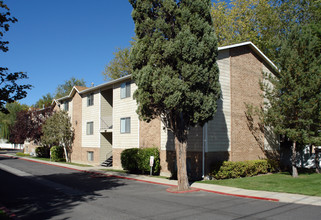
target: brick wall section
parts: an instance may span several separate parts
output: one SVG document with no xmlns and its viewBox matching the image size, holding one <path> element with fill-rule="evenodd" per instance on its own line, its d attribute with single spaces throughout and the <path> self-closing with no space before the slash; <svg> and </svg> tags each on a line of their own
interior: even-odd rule
<svg viewBox="0 0 321 220">
<path fill-rule="evenodd" d="M 140 121 L 139 130 L 140 137 L 139 138 L 139 147 L 142 148 L 146 148 L 155 147 L 160 148 L 161 144 L 161 121 L 157 118 L 148 123 L 143 121 Z"/>
<path fill-rule="evenodd" d="M 122 169 L 121 160 L 121 152 L 126 149 L 119 149 L 113 148 L 113 168 L 118 169 Z"/>
<path fill-rule="evenodd" d="M 259 58 L 252 53 L 251 49 L 247 46 L 242 47 L 234 48 L 230 50 L 231 60 L 231 126 L 231 156 L 230 160 L 233 161 L 252 160 L 264 157 L 264 154 L 260 147 L 262 144 L 255 139 L 250 130 L 247 123 L 247 119 L 245 114 L 246 110 L 245 103 L 251 104 L 258 106 L 264 101 L 260 95 L 260 89 L 259 82 L 262 77 L 262 64 Z M 263 140 L 263 134 L 259 137 Z"/>
<path fill-rule="evenodd" d="M 72 125 L 74 129 L 75 135 L 74 144 L 73 142 L 71 159 L 73 161 L 81 162 L 85 162 L 88 160 L 82 161 L 82 128 L 82 97 L 77 93 L 75 93 L 72 104 L 73 104 L 72 112 L 73 118 Z"/>
</svg>

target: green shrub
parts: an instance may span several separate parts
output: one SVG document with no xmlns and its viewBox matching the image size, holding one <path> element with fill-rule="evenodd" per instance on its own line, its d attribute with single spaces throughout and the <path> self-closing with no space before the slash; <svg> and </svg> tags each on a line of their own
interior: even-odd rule
<svg viewBox="0 0 321 220">
<path fill-rule="evenodd" d="M 122 150 L 121 157 L 121 162 L 123 169 L 127 170 L 131 172 L 137 172 L 138 170 L 138 148 L 130 148 L 132 149 L 127 149 L 123 151 Z"/>
<path fill-rule="evenodd" d="M 232 178 L 247 177 L 254 176 L 260 174 L 265 174 L 269 172 L 273 172 L 277 171 L 278 162 L 271 160 L 254 160 L 252 161 L 245 161 L 239 162 L 225 161 L 218 169 L 214 170 L 211 174 L 215 179 L 227 179 Z"/>
<path fill-rule="evenodd" d="M 142 171 L 143 173 L 150 172 L 150 156 L 154 156 L 153 173 L 154 174 L 159 174 L 160 168 L 160 163 L 159 150 L 156 148 L 144 148 L 138 150 L 138 167 L 139 171 Z"/>
<path fill-rule="evenodd" d="M 48 147 L 37 147 L 35 151 L 37 157 L 46 158 L 50 158 L 50 151 Z"/>
<path fill-rule="evenodd" d="M 123 169 L 127 170 L 131 172 L 139 172 L 146 173 L 150 171 L 150 156 L 154 156 L 153 174 L 158 174 L 160 170 L 160 163 L 159 150 L 156 148 L 130 148 L 132 149 L 127 149 L 122 152 L 121 155 L 121 161 Z"/>
<path fill-rule="evenodd" d="M 51 155 L 51 159 L 54 161 L 60 161 L 64 160 L 64 151 L 63 147 L 59 146 L 54 146 L 52 147 L 51 147 L 50 151 Z"/>
</svg>

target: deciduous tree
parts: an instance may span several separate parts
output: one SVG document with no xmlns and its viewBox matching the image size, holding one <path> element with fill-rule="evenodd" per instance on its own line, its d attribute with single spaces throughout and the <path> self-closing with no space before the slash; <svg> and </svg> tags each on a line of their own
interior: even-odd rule
<svg viewBox="0 0 321 220">
<path fill-rule="evenodd" d="M 110 79 L 117 79 L 124 76 L 128 75 L 132 73 L 132 68 L 131 64 L 129 60 L 130 51 L 130 47 L 126 47 L 128 48 L 117 48 L 115 52 L 113 53 L 114 57 L 105 68 L 104 72 L 102 73 L 104 77 L 104 80 L 108 81 Z"/>
<path fill-rule="evenodd" d="M 216 102 L 220 95 L 219 73 L 216 61 L 218 52 L 217 47 L 217 39 L 214 33 L 209 0 L 186 0 L 182 1 L 166 0 L 129 0 L 133 8 L 132 16 L 135 23 L 135 30 L 138 42 L 133 46 L 130 58 L 133 68 L 133 78 L 138 87 L 134 95 L 138 105 L 137 112 L 141 120 L 149 121 L 155 118 L 160 118 L 168 130 L 173 132 L 175 139 L 178 185 L 178 190 L 186 190 L 189 186 L 186 168 L 186 146 L 189 128 L 198 125 L 202 126 L 214 116 L 217 106 Z"/>
<path fill-rule="evenodd" d="M 48 94 L 41 96 L 43 97 L 39 99 L 34 106 L 34 107 L 39 109 L 42 108 L 46 108 L 50 106 L 51 105 L 54 98 L 53 97 L 50 93 L 46 93 Z"/>
<path fill-rule="evenodd" d="M 67 80 L 66 80 L 64 84 L 61 84 L 57 86 L 55 94 L 55 98 L 58 99 L 66 96 L 69 95 L 69 94 L 74 86 L 86 86 L 86 81 L 85 83 L 84 79 L 76 79 L 75 77 L 71 77 L 71 79 Z"/>
<path fill-rule="evenodd" d="M 15 124 L 11 127 L 10 132 L 10 142 L 12 143 L 19 144 L 23 144 L 26 140 L 35 142 L 37 144 L 41 143 L 40 142 L 41 136 L 43 135 L 42 128 L 43 125 L 48 117 L 50 117 L 53 113 L 53 109 L 52 107 L 48 107 L 40 110 L 36 109 L 24 109 L 24 110 L 17 113 Z"/>
<path fill-rule="evenodd" d="M 74 138 L 74 130 L 70 121 L 70 119 L 68 115 L 65 111 L 57 111 L 59 112 L 55 112 L 52 116 L 48 118 L 42 128 L 43 136 L 41 137 L 41 141 L 44 145 L 55 146 L 53 145 L 61 146 L 64 148 L 65 156 L 67 162 L 70 162 L 71 158 L 70 159 L 70 154 L 72 150 L 72 145 Z"/>
<path fill-rule="evenodd" d="M 21 85 L 17 83 L 18 80 L 27 78 L 26 74 L 22 72 L 8 73 L 8 68 L 4 67 L 0 67 L 0 112 L 8 113 L 8 111 L 5 107 L 6 103 L 11 103 L 18 100 L 25 98 L 27 94 L 26 90 L 30 89 L 32 85 L 26 84 L 28 85 Z M 16 18 L 11 16 L 8 6 L 2 1 L 0 1 L 0 51 L 4 52 L 8 52 L 8 47 L 9 41 L 3 41 L 3 37 L 5 32 L 9 31 L 10 24 L 17 22 Z"/>
<path fill-rule="evenodd" d="M 10 130 L 12 126 L 16 123 L 17 114 L 21 111 L 29 109 L 27 105 L 23 105 L 18 102 L 14 102 L 12 103 L 7 103 L 5 107 L 7 109 L 8 113 L 6 114 L 0 111 L 0 138 L 3 138 L 9 140 L 10 134 Z"/>
</svg>

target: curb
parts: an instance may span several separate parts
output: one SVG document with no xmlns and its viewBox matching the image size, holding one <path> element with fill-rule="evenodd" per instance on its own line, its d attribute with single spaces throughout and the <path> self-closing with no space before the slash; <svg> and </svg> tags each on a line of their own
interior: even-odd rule
<svg viewBox="0 0 321 220">
<path fill-rule="evenodd" d="M 232 196 L 237 197 L 251 199 L 268 201 L 279 202 L 280 200 L 278 199 L 263 197 L 252 196 L 236 194 L 222 192 L 218 191 L 199 188 L 200 187 L 196 188 L 192 187 L 192 190 L 177 192 L 179 191 L 173 192 L 168 191 L 173 187 L 177 187 L 177 185 L 172 184 L 162 183 L 154 181 L 138 179 L 137 178 L 121 176 L 119 175 L 102 173 L 98 171 L 91 171 L 83 170 L 66 166 L 55 164 L 44 162 L 26 158 L 16 156 L 6 155 L 1 154 L 1 156 L 3 156 L 11 158 L 19 159 L 27 161 L 32 162 L 48 165 L 64 168 L 77 171 L 91 174 L 91 177 L 95 178 L 110 177 L 122 179 L 130 180 L 147 183 L 158 185 L 171 186 L 166 191 L 171 193 L 175 193 L 179 194 L 182 193 L 186 193 L 198 191 L 202 191 L 217 194 L 228 196 Z"/>
</svg>

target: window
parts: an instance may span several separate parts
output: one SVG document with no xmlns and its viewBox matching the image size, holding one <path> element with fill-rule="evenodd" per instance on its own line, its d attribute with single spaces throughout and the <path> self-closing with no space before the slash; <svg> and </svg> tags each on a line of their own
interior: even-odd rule
<svg viewBox="0 0 321 220">
<path fill-rule="evenodd" d="M 121 118 L 120 121 L 120 133 L 130 133 L 130 117 L 126 117 L 128 118 Z"/>
<path fill-rule="evenodd" d="M 87 96 L 87 106 L 91 106 L 94 105 L 94 96 L 95 95 L 91 94 Z"/>
<path fill-rule="evenodd" d="M 122 83 L 121 86 L 120 96 L 121 98 L 125 98 L 130 97 L 130 82 L 124 82 L 126 83 Z"/>
<path fill-rule="evenodd" d="M 88 135 L 93 135 L 93 122 L 87 122 L 86 133 Z"/>
<path fill-rule="evenodd" d="M 65 111 L 69 111 L 69 101 L 66 101 L 64 104 L 64 109 Z"/>
<path fill-rule="evenodd" d="M 94 152 L 92 151 L 88 151 L 87 154 L 87 160 L 89 161 L 93 161 L 94 159 Z"/>
</svg>

